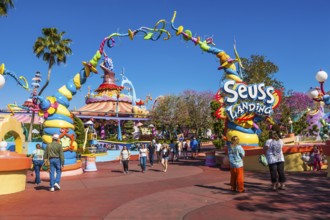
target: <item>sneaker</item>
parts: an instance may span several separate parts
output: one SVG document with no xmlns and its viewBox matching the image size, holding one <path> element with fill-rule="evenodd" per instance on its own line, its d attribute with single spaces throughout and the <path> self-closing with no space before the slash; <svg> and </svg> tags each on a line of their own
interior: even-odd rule
<svg viewBox="0 0 330 220">
<path fill-rule="evenodd" d="M 272 184 L 272 190 L 275 191 L 277 190 L 277 184 L 275 183 L 276 184 Z"/>
<path fill-rule="evenodd" d="M 287 187 L 283 184 L 279 186 L 278 189 L 283 190 L 287 189 L 285 188 Z"/>
<path fill-rule="evenodd" d="M 54 187 L 51 187 L 50 190 L 52 192 L 56 191 L 55 190 Z"/>
<path fill-rule="evenodd" d="M 59 191 L 60 189 L 60 185 L 57 183 L 55 183 L 54 185 Z"/>
</svg>

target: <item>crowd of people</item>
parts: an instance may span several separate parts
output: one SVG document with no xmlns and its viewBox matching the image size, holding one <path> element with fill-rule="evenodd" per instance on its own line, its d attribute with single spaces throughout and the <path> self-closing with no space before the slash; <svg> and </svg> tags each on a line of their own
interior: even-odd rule
<svg viewBox="0 0 330 220">
<path fill-rule="evenodd" d="M 139 153 L 139 163 L 142 173 L 146 173 L 147 162 L 149 161 L 151 168 L 156 163 L 161 163 L 164 173 L 168 170 L 169 161 L 173 162 L 182 159 L 196 159 L 201 146 L 198 141 L 194 137 L 189 140 L 183 138 L 176 141 L 171 140 L 169 144 L 160 142 L 159 140 L 154 140 L 149 144 L 140 144 L 137 149 Z M 44 151 L 38 143 L 32 154 L 35 176 L 35 184 L 38 185 L 41 183 L 40 174 L 41 167 L 47 163 L 49 167 L 50 185 L 50 191 L 60 190 L 60 186 L 61 174 L 64 163 L 63 149 L 60 143 L 58 134 L 53 134 L 52 141 Z M 284 165 L 283 142 L 277 132 L 271 131 L 268 139 L 265 144 L 264 149 L 270 174 L 271 190 L 285 190 L 286 176 L 284 170 Z M 241 193 L 245 191 L 244 186 L 244 168 L 243 159 L 246 153 L 240 144 L 239 137 L 233 136 L 228 145 L 228 156 L 230 168 L 230 181 L 231 191 L 237 192 Z M 315 171 L 321 169 L 323 156 L 322 149 L 315 145 L 310 153 L 312 160 L 312 164 Z M 123 173 L 129 173 L 129 164 L 131 153 L 127 146 L 123 146 L 120 152 L 119 160 L 123 167 Z"/>
<path fill-rule="evenodd" d="M 151 167 L 153 167 L 154 163 L 161 163 L 163 167 L 163 172 L 167 172 L 168 166 L 168 161 L 174 162 L 180 159 L 186 159 L 190 158 L 193 159 L 197 158 L 198 153 L 200 150 L 200 143 L 195 139 L 197 138 L 193 138 L 189 141 L 184 139 L 176 141 L 171 140 L 169 144 L 165 143 L 162 143 L 158 140 L 154 140 L 149 144 L 140 144 L 137 148 L 139 155 L 139 160 L 141 168 L 141 172 L 146 172 L 146 167 L 148 159 Z M 121 151 L 119 157 L 119 161 L 123 164 L 124 174 L 128 173 L 128 165 L 130 158 L 131 153 L 125 145 Z"/>
<path fill-rule="evenodd" d="M 60 190 L 60 185 L 62 169 L 64 166 L 64 155 L 62 146 L 59 140 L 59 135 L 55 133 L 52 137 L 52 143 L 48 144 L 45 150 L 42 149 L 40 144 L 36 144 L 36 150 L 33 151 L 32 155 L 32 159 L 35 175 L 35 183 L 37 186 L 41 183 L 40 172 L 42 166 L 47 166 L 49 169 L 49 173 L 50 185 L 49 190 L 54 193 L 55 189 Z"/>
</svg>

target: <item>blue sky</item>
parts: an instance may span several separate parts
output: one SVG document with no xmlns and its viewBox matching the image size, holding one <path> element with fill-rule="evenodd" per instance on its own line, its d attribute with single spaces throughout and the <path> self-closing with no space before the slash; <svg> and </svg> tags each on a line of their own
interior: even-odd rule
<svg viewBox="0 0 330 220">
<path fill-rule="evenodd" d="M 9 16 L 0 18 L 0 63 L 5 63 L 7 71 L 14 72 L 17 76 L 24 75 L 30 83 L 36 71 L 40 71 L 45 79 L 47 71 L 47 64 L 33 54 L 32 47 L 37 37 L 41 36 L 41 29 L 45 27 L 54 27 L 66 32 L 65 37 L 73 40 L 71 47 L 74 55 L 69 56 L 65 65 L 53 67 L 51 81 L 43 95 L 51 95 L 82 69 L 81 62 L 90 60 L 98 48 L 103 38 L 115 32 L 126 33 L 128 29 L 137 29 L 142 26 L 153 27 L 158 20 L 163 19 L 170 21 L 175 10 L 177 11 L 176 26 L 183 25 L 185 29 L 190 29 L 194 36 L 213 37 L 216 47 L 224 50 L 233 57 L 233 40 L 236 39 L 238 51 L 241 57 L 248 57 L 253 54 L 263 55 L 280 67 L 275 77 L 283 82 L 287 90 L 305 92 L 312 86 L 316 86 L 315 73 L 321 68 L 330 73 L 330 18 L 329 13 L 330 1 L 324 0 L 306 1 L 300 0 L 281 0 L 273 1 L 261 0 L 251 1 L 241 0 L 233 1 L 211 0 L 198 1 L 168 0 L 142 0 L 138 1 L 118 0 L 69 0 L 46 1 L 42 0 L 14 0 L 15 9 L 9 11 Z M 120 78 L 119 74 L 124 67 L 126 76 L 134 83 L 137 97 L 143 99 L 150 93 L 154 98 L 160 95 L 177 94 L 188 89 L 217 92 L 223 71 L 218 71 L 219 62 L 214 55 L 204 53 L 191 42 L 186 42 L 172 32 L 171 40 L 145 41 L 141 35 L 131 41 L 127 38 L 116 38 L 116 45 L 113 49 L 106 48 L 107 55 L 113 59 L 116 76 Z M 9 102 L 21 104 L 29 97 L 29 93 L 19 87 L 12 78 L 7 77 L 6 84 L 0 91 L 1 100 L 0 108 L 4 108 Z M 70 109 L 83 106 L 88 85 L 95 90 L 102 81 L 99 75 L 92 75 L 71 101 Z M 325 88 L 327 92 L 327 82 Z"/>
</svg>

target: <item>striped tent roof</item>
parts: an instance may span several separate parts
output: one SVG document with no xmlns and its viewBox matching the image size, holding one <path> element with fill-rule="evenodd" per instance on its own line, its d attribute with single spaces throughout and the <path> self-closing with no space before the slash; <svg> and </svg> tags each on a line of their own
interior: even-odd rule
<svg viewBox="0 0 330 220">
<path fill-rule="evenodd" d="M 12 116 L 15 118 L 20 122 L 23 123 L 31 123 L 31 119 L 32 115 L 28 113 L 24 113 L 20 114 L 16 113 Z M 44 122 L 44 118 L 43 117 L 39 117 L 37 113 L 36 112 L 34 120 L 34 124 L 40 124 Z"/>
<path fill-rule="evenodd" d="M 82 115 L 96 116 L 115 115 L 116 113 L 116 102 L 113 102 L 109 101 L 107 102 L 101 102 L 91 103 L 84 106 L 74 111 L 72 111 L 73 114 Z M 132 105 L 129 103 L 123 102 L 119 102 L 118 105 L 118 112 L 121 116 L 131 114 L 132 112 Z"/>
</svg>

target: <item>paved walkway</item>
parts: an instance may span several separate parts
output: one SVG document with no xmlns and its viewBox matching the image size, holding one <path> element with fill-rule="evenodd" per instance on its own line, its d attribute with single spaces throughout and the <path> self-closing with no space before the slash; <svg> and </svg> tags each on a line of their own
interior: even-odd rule
<svg viewBox="0 0 330 220">
<path fill-rule="evenodd" d="M 330 219 L 330 180 L 324 172 L 287 173 L 287 190 L 275 192 L 270 190 L 269 177 L 268 173 L 245 172 L 245 179 L 246 192 L 241 194 L 229 192 L 229 172 L 215 167 L 206 167 L 203 160 L 184 160 L 170 164 L 167 173 L 161 172 L 161 165 L 157 164 L 152 167 L 148 167 L 147 173 L 141 173 L 137 161 L 130 161 L 130 174 L 123 174 L 121 165 L 117 162 L 97 163 L 98 171 L 83 174 L 79 176 L 62 178 L 60 191 L 48 192 L 48 182 L 44 182 L 37 188 L 33 183 L 33 178 L 29 175 L 26 190 L 19 193 L 0 196 L 0 220 L 5 219 L 107 219 L 141 219 L 146 220 L 153 219 L 162 220 L 183 219 L 188 220 L 199 219 L 248 219 Z"/>
</svg>

